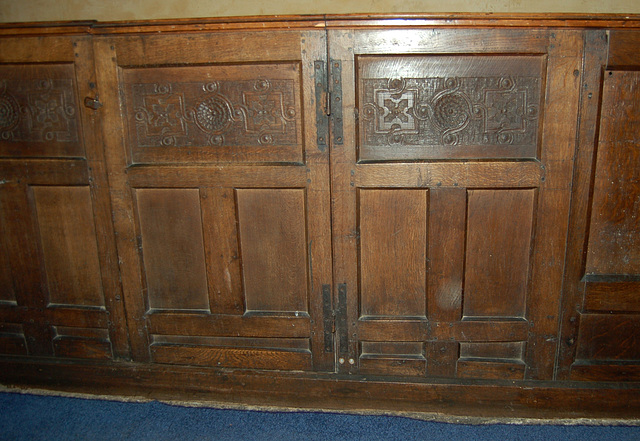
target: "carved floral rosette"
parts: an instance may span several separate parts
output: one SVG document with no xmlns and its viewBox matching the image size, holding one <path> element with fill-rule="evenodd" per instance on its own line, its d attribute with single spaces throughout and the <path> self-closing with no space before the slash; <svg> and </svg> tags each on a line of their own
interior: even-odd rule
<svg viewBox="0 0 640 441">
<path fill-rule="evenodd" d="M 135 145 L 139 147 L 160 147 L 164 146 L 183 147 L 269 145 L 297 145 L 297 114 L 294 93 L 294 84 L 292 80 L 284 79 L 271 80 L 259 79 L 227 81 L 152 83 L 137 83 L 129 85 L 132 104 L 127 106 L 129 113 L 133 115 L 133 136 Z"/>
<path fill-rule="evenodd" d="M 537 142 L 541 87 L 539 77 L 452 77 L 448 78 L 379 78 L 362 80 L 360 129 L 362 145 L 368 146 L 401 145 L 405 146 L 480 145 L 503 145 L 536 146 Z"/>
<path fill-rule="evenodd" d="M 79 138 L 73 81 L 69 79 L 23 78 L 0 79 L 0 142 L 77 143 Z"/>
</svg>

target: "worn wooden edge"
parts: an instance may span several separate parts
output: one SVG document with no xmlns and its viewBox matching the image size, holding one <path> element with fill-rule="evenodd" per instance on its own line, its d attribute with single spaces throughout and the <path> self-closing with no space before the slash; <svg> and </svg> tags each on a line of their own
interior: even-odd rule
<svg viewBox="0 0 640 441">
<path fill-rule="evenodd" d="M 631 421 L 640 418 L 640 383 L 615 384 L 610 383 L 563 382 L 561 386 L 553 383 L 511 380 L 444 380 L 408 379 L 404 377 L 370 377 L 366 376 L 267 371 L 254 371 L 114 362 L 109 363 L 50 360 L 44 359 L 36 361 L 21 357 L 0 359 L 0 383 L 8 387 L 27 387 L 66 392 L 146 398 L 155 400 L 216 401 L 246 405 L 281 406 L 305 409 L 433 413 L 454 417 L 503 418 L 541 418 L 553 420 L 572 418 L 612 418 Z"/>
<path fill-rule="evenodd" d="M 409 27 L 413 28 L 420 27 L 488 27 L 492 28 L 501 27 L 518 27 L 535 28 L 539 27 L 578 28 L 597 28 L 601 27 L 614 28 L 635 28 L 640 26 L 640 14 L 587 14 L 565 13 L 552 14 L 538 13 L 457 13 L 423 14 L 418 13 L 414 14 L 374 14 L 326 15 L 327 28 L 346 28 L 363 27 L 370 28 Z"/>
<path fill-rule="evenodd" d="M 0 393 L 6 393 L 27 395 L 109 401 L 127 403 L 146 403 L 154 401 L 173 406 L 178 406 L 188 408 L 206 408 L 260 412 L 280 412 L 285 413 L 318 412 L 347 415 L 370 416 L 387 416 L 409 418 L 428 422 L 479 425 L 503 424 L 516 425 L 552 425 L 575 426 L 581 425 L 596 426 L 640 426 L 640 419 L 600 418 L 564 418 L 486 417 L 452 416 L 436 412 L 390 411 L 391 410 L 324 409 L 320 407 L 309 407 L 301 408 L 293 406 L 260 404 L 247 404 L 209 399 L 188 400 L 172 399 L 156 399 L 144 396 L 107 394 L 102 395 L 78 392 L 63 391 L 43 388 L 23 386 L 5 386 L 0 383 Z"/>
<path fill-rule="evenodd" d="M 62 35 L 85 34 L 90 33 L 90 29 L 97 22 L 93 21 L 73 21 L 69 22 L 55 21 L 50 22 L 11 23 L 0 23 L 0 37 L 7 36 L 32 35 Z"/>
<path fill-rule="evenodd" d="M 591 14 L 569 13 L 411 13 L 399 14 L 379 13 L 375 14 L 282 15 L 248 16 L 122 21 L 75 21 L 8 23 L 0 24 L 0 36 L 15 35 L 33 35 L 89 33 L 97 35 L 154 33 L 256 30 L 280 30 L 354 28 L 366 28 L 475 27 L 574 28 L 640 29 L 640 14 L 613 14 L 599 13 Z"/>
</svg>

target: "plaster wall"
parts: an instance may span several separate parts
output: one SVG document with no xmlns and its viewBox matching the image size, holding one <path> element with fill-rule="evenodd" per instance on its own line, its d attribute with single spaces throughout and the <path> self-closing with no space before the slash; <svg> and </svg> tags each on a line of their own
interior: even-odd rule
<svg viewBox="0 0 640 441">
<path fill-rule="evenodd" d="M 640 0 L 427 0 L 278 0 L 274 1 L 256 0 L 55 0 L 0 0 L 0 22 L 64 21 L 71 20 L 93 20 L 106 21 L 233 16 L 305 14 L 378 13 L 410 13 L 414 12 L 435 13 L 441 12 L 546 13 L 620 13 L 627 14 L 640 13 Z"/>
</svg>

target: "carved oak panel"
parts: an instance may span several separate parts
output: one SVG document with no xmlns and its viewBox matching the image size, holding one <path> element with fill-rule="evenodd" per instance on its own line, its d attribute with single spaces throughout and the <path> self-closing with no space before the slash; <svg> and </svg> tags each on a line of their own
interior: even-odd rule
<svg viewBox="0 0 640 441">
<path fill-rule="evenodd" d="M 124 70 L 125 105 L 131 151 L 134 162 L 160 162 L 180 160 L 267 161 L 301 162 L 302 131 L 300 97 L 300 67 L 295 63 L 277 64 L 194 67 L 173 67 Z"/>
<path fill-rule="evenodd" d="M 537 56 L 402 56 L 390 57 L 364 56 L 358 58 L 359 91 L 358 95 L 360 160 L 375 160 L 449 158 L 536 158 L 538 148 L 542 103 L 544 57 Z"/>
<path fill-rule="evenodd" d="M 74 67 L 70 64 L 57 64 L 53 65 L 8 65 L 0 66 L 0 156 L 84 156 L 79 134 L 80 122 L 74 80 Z"/>
</svg>

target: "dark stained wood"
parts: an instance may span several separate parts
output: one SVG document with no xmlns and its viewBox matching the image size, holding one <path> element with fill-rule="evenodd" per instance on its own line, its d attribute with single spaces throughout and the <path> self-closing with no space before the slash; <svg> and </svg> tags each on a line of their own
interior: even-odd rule
<svg viewBox="0 0 640 441">
<path fill-rule="evenodd" d="M 542 99 L 541 93 L 544 85 L 544 56 L 499 56 L 390 56 L 386 57 L 361 55 L 357 57 L 358 100 L 356 104 L 359 116 L 358 137 L 359 157 L 360 162 L 395 160 L 474 158 L 536 158 Z"/>
<path fill-rule="evenodd" d="M 260 188 L 277 187 L 297 187 L 306 180 L 308 173 L 303 167 L 291 166 L 247 166 L 231 164 L 203 167 L 199 166 L 179 167 L 170 165 L 155 167 L 137 165 L 126 169 L 130 185 L 135 188 L 143 188 L 164 187 L 169 188 L 220 187 L 232 181 L 237 188 L 247 188 L 256 187 Z"/>
<path fill-rule="evenodd" d="M 110 342 L 106 340 L 70 338 L 62 338 L 58 337 L 53 340 L 54 352 L 57 357 L 77 358 L 103 360 L 109 360 L 112 356 L 112 350 Z"/>
<path fill-rule="evenodd" d="M 62 307 L 46 308 L 48 309 L 19 306 L 10 306 L 8 307 L 0 307 L 0 321 L 5 322 L 23 323 L 32 321 L 54 326 L 63 326 L 86 327 L 107 328 L 108 322 L 108 317 L 106 311 L 101 308 L 89 307 L 80 307 L 68 308 Z"/>
<path fill-rule="evenodd" d="M 501 361 L 488 361 L 484 360 L 480 361 L 472 359 L 462 358 L 457 362 L 457 375 L 461 378 L 467 378 L 502 379 L 520 380 L 524 377 L 525 367 L 524 363 L 512 363 Z"/>
<path fill-rule="evenodd" d="M 110 313 L 107 325 L 109 329 L 109 339 L 114 357 L 125 359 L 130 359 L 129 345 L 121 284 L 112 215 L 102 133 L 100 127 L 100 118 L 97 111 L 86 106 L 82 108 L 81 116 L 89 185 L 91 190 L 92 205 L 94 222 L 97 235 L 97 246 L 100 265 L 102 287 L 106 310 Z M 95 69 L 95 57 L 92 38 L 87 37 L 75 39 L 73 43 L 77 86 L 79 97 L 99 98 Z"/>
<path fill-rule="evenodd" d="M 481 342 L 522 341 L 526 340 L 528 324 L 525 320 L 467 320 L 452 322 L 428 322 L 424 320 L 416 320 L 370 319 L 359 321 L 359 335 L 363 340 L 374 341 L 418 341 L 427 340 L 446 341 Z"/>
<path fill-rule="evenodd" d="M 2 186 L 0 193 L 0 202 L 3 227 L 8 254 L 12 266 L 13 282 L 15 297 L 18 305 L 35 308 L 45 308 L 47 301 L 45 294 L 45 285 L 41 282 L 45 279 L 44 270 L 41 266 L 41 256 L 39 247 L 33 246 L 34 239 L 38 237 L 37 225 L 33 216 L 29 216 L 31 210 L 30 201 L 31 194 L 26 186 L 16 182 L 15 184 L 6 184 Z"/>
<path fill-rule="evenodd" d="M 578 360 L 571 367 L 570 377 L 572 380 L 597 382 L 603 379 L 607 379 L 611 381 L 622 382 L 636 382 L 640 381 L 640 367 L 636 364 L 613 364 L 601 363 L 585 362 Z"/>
<path fill-rule="evenodd" d="M 240 404 L 293 406 L 307 408 L 428 412 L 454 416 L 479 417 L 531 417 L 552 419 L 589 417 L 600 418 L 634 419 L 640 407 L 640 390 L 635 384 L 621 385 L 600 382 L 596 388 L 591 384 L 566 383 L 562 386 L 541 382 L 535 387 L 523 387 L 522 382 L 468 382 L 462 383 L 440 382 L 390 382 L 379 378 L 363 380 L 361 376 L 343 376 L 311 374 L 284 375 L 270 372 L 224 371 L 217 373 L 193 367 L 173 366 L 168 376 L 166 366 L 150 364 L 118 363 L 97 364 L 37 362 L 14 358 L 0 360 L 0 371 L 6 383 L 73 392 L 85 392 L 131 396 L 144 396 L 155 399 L 221 400 Z"/>
<path fill-rule="evenodd" d="M 215 399 L 249 403 L 403 410 L 491 416 L 636 416 L 640 406 L 637 383 L 640 378 L 638 259 L 637 155 L 640 16 L 409 14 L 173 20 L 153 22 L 0 25 L 0 102 L 5 108 L 0 126 L 0 348 L 0 381 L 74 390 Z M 330 142 L 319 142 L 320 126 L 331 126 Z"/>
<path fill-rule="evenodd" d="M 576 359 L 581 360 L 622 360 L 631 361 L 640 359 L 640 324 L 640 320 L 636 315 L 620 314 L 583 314 L 580 319 L 580 332 L 578 337 Z"/>
<path fill-rule="evenodd" d="M 425 341 L 427 359 L 434 357 L 437 375 L 454 376 L 459 341 L 495 341 L 488 329 L 497 328 L 513 342 L 529 341 L 525 372 L 532 378 L 553 378 L 555 335 L 557 328 L 557 300 L 562 284 L 562 259 L 570 195 L 571 159 L 575 141 L 573 129 L 578 107 L 582 33 L 570 31 L 492 29 L 490 36 L 479 29 L 452 30 L 445 29 L 377 30 L 367 29 L 329 31 L 330 58 L 341 61 L 343 115 L 356 113 L 357 119 L 343 119 L 343 143 L 332 150 L 334 217 L 334 255 L 337 277 L 348 286 L 348 326 L 357 326 L 357 333 L 347 329 L 346 360 L 357 350 L 357 341 Z M 367 308 L 365 287 L 352 284 L 365 281 L 366 269 L 352 266 L 360 243 L 360 259 L 364 258 L 367 222 L 381 222 L 380 215 L 361 206 L 367 192 L 383 192 L 390 187 L 396 189 L 428 188 L 434 195 L 451 187 L 451 206 L 433 196 L 438 208 L 430 210 L 427 256 L 432 272 L 426 276 L 433 296 L 458 275 L 460 298 L 439 322 L 355 320 Z M 463 313 L 456 305 L 464 306 L 464 316 L 521 317 L 522 321 L 476 323 L 457 325 Z M 396 277 L 399 271 L 375 272 L 380 286 Z M 440 241 L 451 240 L 452 257 L 443 263 Z M 429 297 L 428 313 L 438 318 L 437 297 Z M 496 67 L 502 61 L 513 75 L 502 77 Z M 483 158 L 472 162 L 446 161 L 455 158 Z M 505 156 L 527 158 L 517 162 L 504 161 Z M 342 371 L 354 371 L 358 365 L 342 365 Z M 451 338 L 448 345 L 441 345 L 440 335 Z M 518 113 L 518 118 L 506 117 L 520 105 Z M 500 257 L 495 261 L 483 258 L 483 253 Z M 519 360 L 518 375 L 522 373 L 523 360 Z M 405 209 L 402 213 L 410 218 L 416 218 Z M 437 112 L 449 106 L 446 115 Z M 429 140 L 439 133 L 439 142 Z M 430 161 L 415 164 L 416 158 Z M 447 81 L 447 72 L 456 73 Z M 489 353 L 479 359 L 489 361 Z M 518 136 L 512 131 L 518 123 Z M 464 258 L 454 257 L 462 250 Z M 545 295 L 549 301 L 538 302 Z M 553 255 L 554 263 L 546 262 Z"/>
<path fill-rule="evenodd" d="M 640 153 L 637 147 L 637 128 L 640 124 L 640 91 L 640 72 L 610 71 L 604 73 L 602 104 L 603 111 L 601 116 L 593 192 L 591 219 L 586 270 L 586 274 L 640 274 L 640 206 L 637 202 L 640 198 L 640 170 L 637 165 L 640 160 Z"/>
<path fill-rule="evenodd" d="M 100 86 L 99 90 L 103 107 L 99 109 L 101 120 L 100 126 L 102 133 L 105 170 L 109 178 L 109 190 L 113 227 L 115 233 L 122 294 L 127 316 L 126 324 L 132 360 L 149 361 L 149 336 L 145 329 L 144 315 L 147 309 L 143 293 L 142 265 L 139 259 L 139 251 L 137 245 L 136 219 L 132 216 L 135 211 L 135 204 L 127 182 L 126 169 L 128 162 L 126 158 L 122 133 L 123 129 L 119 102 L 118 71 L 114 42 L 107 39 L 94 39 L 93 44 L 95 63 L 96 83 Z"/>
<path fill-rule="evenodd" d="M 15 290 L 13 284 L 13 279 L 10 259 L 9 259 L 7 243 L 6 242 L 4 228 L 0 222 L 0 303 L 4 302 L 14 304 L 16 303 Z"/>
<path fill-rule="evenodd" d="M 427 308 L 429 320 L 438 321 L 459 321 L 462 316 L 461 312 L 463 291 L 467 198 L 467 192 L 462 188 L 438 188 L 430 190 L 429 211 L 428 253 L 429 258 L 428 289 L 428 304 Z"/>
<path fill-rule="evenodd" d="M 439 340 L 454 340 L 462 342 L 515 342 L 527 340 L 527 329 L 528 323 L 524 320 L 464 320 L 460 322 L 447 323 L 437 323 L 433 324 L 432 335 Z"/>
<path fill-rule="evenodd" d="M 429 189 L 428 272 L 427 282 L 428 290 L 427 310 L 429 321 L 457 322 L 462 318 L 462 309 L 467 198 L 467 191 L 463 188 L 445 187 Z M 429 376 L 444 377 L 455 377 L 459 348 L 458 342 L 436 340 L 426 342 L 427 371 Z"/>
<path fill-rule="evenodd" d="M 2 38 L 2 47 L 0 50 L 0 56 L 2 63 L 11 64 L 50 63 L 73 63 L 73 39 L 62 36 L 51 36 L 46 38 L 31 35 L 24 37 L 15 37 L 11 36 Z"/>
<path fill-rule="evenodd" d="M 584 37 L 585 53 L 583 63 L 581 84 L 583 89 L 579 112 L 578 129 L 578 141 L 579 147 L 576 154 L 573 180 L 572 199 L 565 265 L 565 270 L 561 308 L 561 330 L 555 376 L 556 380 L 567 380 L 575 354 L 580 312 L 582 308 L 583 296 L 583 285 L 580 281 L 584 273 L 584 255 L 588 225 L 593 159 L 598 121 L 598 105 L 601 87 L 602 66 L 606 63 L 607 35 L 604 30 L 589 30 Z"/>
<path fill-rule="evenodd" d="M 121 329 L 123 313 L 122 304 L 117 301 L 119 280 L 108 196 L 107 176 L 103 172 L 102 144 L 97 136 L 99 132 L 96 121 L 82 104 L 84 97 L 95 90 L 94 65 L 91 37 L 77 34 L 78 29 L 67 28 L 71 36 L 52 36 L 20 39 L 22 46 L 18 51 L 19 40 L 9 39 L 0 51 L 3 75 L 7 80 L 3 85 L 3 99 L 10 107 L 6 122 L 2 127 L 2 169 L 4 193 L 9 199 L 3 201 L 4 228 L 14 232 L 8 235 L 12 243 L 9 247 L 16 303 L 1 311 L 2 321 L 23 323 L 22 331 L 30 355 L 60 356 L 65 350 L 56 350 L 56 326 L 85 326 L 94 328 L 103 334 L 99 358 L 128 357 L 128 343 Z M 95 353 L 90 349 L 73 351 L 73 357 L 94 357 Z M 17 118 L 11 113 L 17 105 L 20 113 Z M 76 343 L 64 346 L 71 350 Z"/>
<path fill-rule="evenodd" d="M 422 190 L 360 190 L 359 195 L 360 269 L 360 288 L 361 316 L 403 317 L 426 316 L 426 245 L 427 223 L 427 192 Z"/>
<path fill-rule="evenodd" d="M 304 312 L 308 310 L 308 297 L 307 253 L 305 236 L 306 228 L 306 211 L 303 191 L 298 189 L 261 190 L 257 189 L 237 189 L 238 220 L 240 239 L 240 251 L 243 262 L 244 289 L 247 311 Z"/>
<path fill-rule="evenodd" d="M 24 335 L 20 334 L 13 335 L 9 334 L 4 335 L 0 335 L 0 353 L 10 355 L 27 355 L 26 343 L 24 337 Z"/>
<path fill-rule="evenodd" d="M 79 101 L 77 96 L 73 64 L 20 64 L 18 65 L 0 66 L 0 75 L 3 79 L 2 88 L 4 119 L 1 130 L 0 156 L 7 157 L 84 157 L 84 151 L 80 133 Z"/>
<path fill-rule="evenodd" d="M 170 335 L 180 339 L 170 343 L 173 362 L 218 366 L 208 348 L 213 343 L 188 339 L 244 336 L 257 338 L 270 348 L 277 344 L 277 338 L 302 337 L 312 340 L 303 365 L 277 356 L 259 364 L 257 368 L 331 370 L 333 349 L 324 346 L 321 288 L 331 282 L 328 153 L 317 148 L 314 69 L 312 61 L 327 58 L 323 32 L 285 31 L 278 38 L 262 33 L 124 36 L 96 41 L 95 54 L 111 54 L 98 69 L 99 82 L 108 89 L 103 110 L 112 115 L 104 125 L 103 136 L 111 142 L 107 155 L 115 220 L 124 290 L 134 358 L 139 361 L 149 360 L 151 347 Z M 191 343 L 203 350 L 199 357 L 186 356 Z M 151 299 L 162 290 L 158 297 L 177 299 L 162 306 Z M 150 209 L 158 201 L 161 214 Z M 237 51 L 237 44 L 247 45 L 247 50 Z M 139 298 L 142 291 L 151 301 Z"/>
<path fill-rule="evenodd" d="M 532 254 L 530 284 L 526 307 L 530 328 L 524 359 L 526 366 L 525 379 L 551 380 L 553 376 L 559 326 L 560 294 L 563 281 L 563 263 L 565 255 L 571 191 L 571 180 L 577 133 L 576 122 L 581 89 L 580 76 L 583 54 L 583 34 L 576 31 L 551 32 L 548 37 L 547 86 L 540 159 L 545 166 L 545 177 L 538 190 L 534 224 L 534 241 Z"/>
<path fill-rule="evenodd" d="M 278 39 L 268 32 L 210 33 L 197 33 L 190 35 L 170 34 L 129 36 L 126 44 L 118 48 L 118 63 L 122 66 L 139 66 L 143 64 L 148 66 L 169 65 L 176 64 L 176 60 L 181 60 L 180 64 L 197 65 L 216 63 L 245 63 L 263 60 L 271 62 L 278 61 L 288 61 L 300 59 L 301 42 L 300 37 L 300 31 L 278 32 Z M 243 51 L 237 51 L 238 41 L 242 41 Z M 213 46 L 216 50 L 209 50 Z"/>
<path fill-rule="evenodd" d="M 225 314 L 241 314 L 245 311 L 244 296 L 242 285 L 241 261 L 237 229 L 236 207 L 234 190 L 227 188 L 205 188 L 200 190 L 200 204 L 202 212 L 202 222 L 205 227 L 203 231 L 207 271 L 210 309 L 216 313 Z"/>
<path fill-rule="evenodd" d="M 310 350 L 310 342 L 308 338 L 290 338 L 250 337 L 200 336 L 168 335 L 153 335 L 153 344 L 178 345 L 188 345 L 218 347 L 228 347 L 232 348 L 236 347 L 245 348 L 267 348 L 289 350 Z"/>
<path fill-rule="evenodd" d="M 427 361 L 424 356 L 424 344 L 421 342 L 367 342 L 363 341 L 361 344 L 361 354 L 359 360 L 359 364 L 360 372 L 364 374 L 373 374 L 409 376 L 425 376 L 426 371 Z"/>
<path fill-rule="evenodd" d="M 22 325 L 10 323 L 2 323 L 0 326 L 0 354 L 17 355 L 27 355 L 27 347 Z"/>
<path fill-rule="evenodd" d="M 25 184 L 37 186 L 50 186 L 54 185 L 73 186 L 86 185 L 89 178 L 85 160 L 73 160 L 67 159 L 61 160 L 31 159 L 28 161 L 13 159 L 0 160 L 0 173 L 2 173 L 4 184 Z"/>
<path fill-rule="evenodd" d="M 148 304 L 150 309 L 182 309 L 209 310 L 209 301 L 203 241 L 199 191 L 194 189 L 138 189 L 136 194 L 145 272 Z"/>
<path fill-rule="evenodd" d="M 356 182 L 359 187 L 373 187 L 380 186 L 383 181 L 385 187 L 443 187 L 480 188 L 485 187 L 494 188 L 498 186 L 513 188 L 521 187 L 528 188 L 538 186 L 544 174 L 543 166 L 538 160 L 530 161 L 506 162 L 501 161 L 481 162 L 435 162 L 413 163 L 375 163 L 357 164 L 356 169 Z"/>
<path fill-rule="evenodd" d="M 57 357 L 82 358 L 104 360 L 108 359 L 112 357 L 112 350 L 108 331 L 103 329 L 60 327 L 56 327 L 56 336 L 53 341 L 54 351 Z"/>
<path fill-rule="evenodd" d="M 640 65 L 640 57 L 637 50 L 638 42 L 640 42 L 640 33 L 636 30 L 613 30 L 609 32 L 608 59 L 607 57 L 606 65 L 612 68 L 628 68 L 634 66 L 636 67 Z"/>
<path fill-rule="evenodd" d="M 310 331 L 309 320 L 307 314 L 298 314 L 297 318 L 294 314 L 284 315 L 280 317 L 267 315 L 252 315 L 244 316 L 184 314 L 177 313 L 152 314 L 148 317 L 149 331 L 153 334 L 199 336 L 210 336 L 214 335 L 225 336 L 270 337 L 301 337 L 308 336 Z"/>
<path fill-rule="evenodd" d="M 37 216 L 43 255 L 43 263 L 47 273 L 48 303 L 53 304 L 104 306 L 104 299 L 101 284 L 100 269 L 89 187 L 46 187 L 38 186 L 32 188 Z"/>
<path fill-rule="evenodd" d="M 300 103 L 300 64 L 291 62 L 274 64 L 211 65 L 207 66 L 126 68 L 122 70 L 123 101 L 128 135 L 127 142 L 133 163 L 266 162 L 302 163 L 302 111 Z M 179 44 L 174 37 L 171 48 Z"/>
<path fill-rule="evenodd" d="M 464 302 L 463 315 L 471 317 L 480 316 L 491 316 L 524 317 L 527 294 L 532 230 L 535 196 L 534 190 L 469 190 L 468 196 L 466 251 L 464 281 Z"/>
<path fill-rule="evenodd" d="M 623 281 L 590 281 L 585 284 L 585 291 L 584 310 L 589 311 L 631 312 L 640 313 L 640 281 Z"/>
<path fill-rule="evenodd" d="M 416 356 L 409 356 L 405 355 L 399 356 L 388 356 L 384 355 L 380 356 L 364 354 L 359 357 L 360 372 L 363 374 L 403 376 L 425 377 L 427 360 L 422 355 Z"/>
<path fill-rule="evenodd" d="M 387 28 L 396 29 L 409 29 L 422 28 L 431 29 L 455 27 L 461 30 L 474 27 L 483 28 L 525 28 L 530 29 L 550 27 L 555 28 L 633 28 L 638 27 L 638 22 L 640 18 L 639 14 L 591 14 L 569 13 L 554 14 L 548 13 L 498 13 L 494 12 L 474 13 L 457 13 L 399 13 L 333 14 L 325 16 L 325 25 L 330 29 L 355 29 L 362 28 L 383 29 Z"/>
<path fill-rule="evenodd" d="M 638 325 L 638 276 L 640 269 L 640 256 L 637 251 L 640 228 L 637 220 L 640 212 L 637 206 L 639 176 L 637 172 L 637 129 L 639 118 L 637 88 L 640 78 L 635 71 L 605 70 L 603 80 L 597 149 L 591 183 L 590 213 L 588 235 L 584 241 L 586 257 L 583 264 L 586 275 L 578 285 L 584 294 L 583 303 L 579 307 L 583 313 L 574 323 L 573 334 L 562 340 L 575 346 L 573 362 L 569 376 L 573 379 L 631 381 L 637 378 L 637 367 L 640 361 L 637 345 Z M 639 62 L 629 54 L 630 34 L 615 36 L 614 54 L 609 56 L 609 62 L 622 67 Z"/>
<path fill-rule="evenodd" d="M 504 343 L 505 342 L 492 343 L 461 343 L 460 348 L 460 358 L 485 358 L 505 360 L 519 360 L 522 358 L 524 347 L 524 342 Z"/>
<path fill-rule="evenodd" d="M 311 353 L 307 351 L 282 351 L 263 349 L 250 349 L 203 347 L 192 346 L 180 347 L 153 344 L 151 348 L 153 360 L 159 363 L 216 366 L 234 368 L 293 370 L 309 370 L 311 366 Z"/>
<path fill-rule="evenodd" d="M 435 341 L 426 343 L 427 373 L 429 377 L 442 377 L 455 378 L 456 376 L 457 364 L 459 357 L 459 343 L 457 342 Z"/>
</svg>

